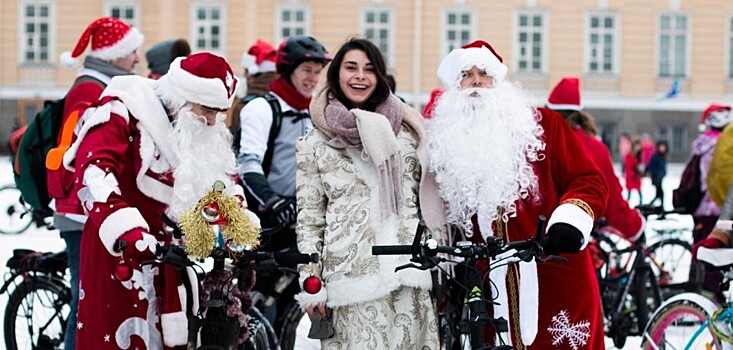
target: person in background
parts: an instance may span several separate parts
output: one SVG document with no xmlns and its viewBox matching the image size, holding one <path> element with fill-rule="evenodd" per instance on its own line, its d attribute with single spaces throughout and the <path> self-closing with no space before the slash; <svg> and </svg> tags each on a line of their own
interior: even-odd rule
<svg viewBox="0 0 733 350">
<path fill-rule="evenodd" d="M 296 217 L 296 168 L 295 145 L 297 140 L 305 135 L 313 126 L 308 109 L 313 92 L 319 81 L 321 73 L 332 57 L 320 42 L 311 36 L 291 36 L 280 43 L 276 56 L 276 69 L 279 77 L 270 84 L 268 93 L 276 98 L 281 114 L 273 116 L 273 109 L 265 97 L 258 97 L 246 104 L 240 113 L 241 140 L 238 161 L 238 173 L 248 193 L 250 206 L 260 217 L 267 228 L 280 227 L 279 232 L 262 238 L 260 249 L 267 251 L 297 250 L 295 229 Z M 266 311 L 266 316 L 279 331 L 285 309 L 299 290 L 297 283 L 291 283 L 277 300 L 277 307 Z M 258 274 L 255 289 L 265 291 L 272 289 L 278 274 Z M 281 127 L 279 132 L 270 143 L 269 137 L 275 118 L 280 118 Z"/>
<path fill-rule="evenodd" d="M 701 183 L 700 187 L 704 195 L 699 205 L 692 215 L 694 224 L 693 235 L 693 243 L 696 244 L 706 238 L 714 228 L 720 214 L 720 209 L 710 197 L 707 185 L 707 175 L 713 155 L 717 141 L 723 129 L 732 119 L 731 105 L 712 104 L 703 111 L 701 118 L 701 126 L 704 130 L 692 143 L 692 154 L 700 155 L 700 162 L 699 166 Z M 709 294 L 718 294 L 721 277 L 719 272 L 709 271 L 705 276 L 701 286 L 703 290 Z"/>
<path fill-rule="evenodd" d="M 655 153 L 651 157 L 646 167 L 646 172 L 651 178 L 652 183 L 655 188 L 655 197 L 649 202 L 649 206 L 653 206 L 656 201 L 659 200 L 659 205 L 664 207 L 664 192 L 662 184 L 667 172 L 667 141 L 662 140 L 657 141 Z"/>
<path fill-rule="evenodd" d="M 80 289 L 81 293 L 76 331 L 78 349 L 170 349 L 187 344 L 189 316 L 196 313 L 197 288 L 186 283 L 183 275 L 194 271 L 179 270 L 169 264 L 141 266 L 141 262 L 156 259 L 156 246 L 174 244 L 172 232 L 165 228 L 162 218 L 164 213 L 177 222 L 185 212 L 193 209 L 216 182 L 221 181 L 227 194 L 242 197 L 244 190 L 233 181 L 236 177 L 236 160 L 231 148 L 229 133 L 223 122 L 225 112 L 231 104 L 237 82 L 228 64 L 222 57 L 204 52 L 174 59 L 168 72 L 157 81 L 132 75 L 114 77 L 101 96 L 95 111 L 79 130 L 79 136 L 64 157 L 64 166 L 75 169 L 73 193 L 77 193 L 88 216 L 81 243 Z M 255 214 L 244 211 L 251 220 L 258 222 Z"/>
<path fill-rule="evenodd" d="M 567 121 L 587 153 L 603 175 L 609 190 L 606 209 L 601 215 L 607 223 L 622 233 L 624 238 L 634 241 L 643 234 L 645 223 L 643 216 L 637 210 L 631 209 L 628 202 L 622 196 L 623 189 L 616 175 L 609 150 L 597 137 L 597 128 L 593 117 L 583 110 L 581 102 L 580 81 L 577 77 L 567 77 L 561 79 L 551 92 L 548 98 L 547 107 L 557 112 Z"/>
<path fill-rule="evenodd" d="M 352 38 L 339 49 L 327 72 L 326 87 L 315 95 L 310 107 L 315 128 L 297 143 L 297 196 L 299 208 L 297 224 L 298 245 L 301 251 L 315 251 L 325 258 L 313 267 L 301 271 L 301 282 L 311 275 L 323 279 L 323 288 L 316 294 L 299 293 L 297 298 L 313 320 L 327 318 L 333 322 L 335 334 L 321 342 L 323 349 L 439 349 L 438 322 L 431 292 L 432 284 L 430 271 L 406 270 L 395 272 L 395 267 L 409 262 L 410 256 L 375 256 L 371 254 L 371 245 L 411 244 L 419 220 L 424 219 L 433 237 L 441 237 L 443 224 L 442 206 L 432 174 L 428 171 L 427 146 L 421 115 L 391 94 L 386 77 L 385 63 L 378 48 L 368 39 Z"/>
<path fill-rule="evenodd" d="M 393 75 L 389 73 L 386 76 L 386 77 L 391 93 L 398 97 L 400 100 L 400 101 L 404 103 L 405 101 L 403 98 L 397 95 L 396 94 L 396 81 Z"/>
<path fill-rule="evenodd" d="M 655 152 L 655 145 L 650 134 L 645 132 L 641 136 L 641 141 L 642 157 L 643 165 L 645 168 L 648 164 L 652 156 Z"/>
<path fill-rule="evenodd" d="M 102 92 L 113 77 L 133 74 L 140 59 L 137 51 L 145 39 L 139 30 L 120 20 L 110 17 L 102 17 L 90 22 L 78 40 L 73 52 L 63 52 L 60 59 L 65 65 L 72 66 L 76 64 L 76 59 L 86 51 L 87 47 L 91 46 L 83 60 L 83 68 L 79 69 L 74 83 L 66 95 L 63 109 L 62 130 L 74 129 L 84 121 L 82 117 L 89 106 L 97 100 Z M 62 167 L 60 158 L 55 160 L 53 168 L 49 168 L 47 174 L 47 182 L 50 196 L 54 199 L 54 225 L 60 232 L 61 237 L 65 240 L 67 249 L 70 277 L 71 301 L 64 342 L 64 349 L 75 349 L 75 335 L 77 327 L 76 316 L 79 297 L 79 278 L 82 232 L 86 218 L 80 202 L 72 188 L 74 184 L 74 172 Z M 71 144 L 61 145 L 63 132 L 60 132 L 57 144 L 61 149 Z"/>
<path fill-rule="evenodd" d="M 623 167 L 623 162 L 626 156 L 631 150 L 631 140 L 629 134 L 624 132 L 619 138 L 618 143 L 618 150 L 620 159 L 622 164 L 621 169 L 621 174 L 625 176 L 625 167 Z"/>
<path fill-rule="evenodd" d="M 639 198 L 638 204 L 643 204 L 641 189 L 643 170 L 641 142 L 638 138 L 632 138 L 631 143 L 631 150 L 626 156 L 623 161 L 625 185 L 627 192 L 627 201 L 631 200 L 632 191 L 636 191 Z"/>
<path fill-rule="evenodd" d="M 602 174 L 585 152 L 577 152 L 582 146 L 567 123 L 556 112 L 543 108 L 532 108 L 529 99 L 516 84 L 505 80 L 508 69 L 492 46 L 484 41 L 476 41 L 452 51 L 441 61 L 437 74 L 446 90 L 439 98 L 428 125 L 428 138 L 431 161 L 430 168 L 435 171 L 448 222 L 464 234 L 456 240 L 469 240 L 479 244 L 484 243 L 488 237 L 495 236 L 511 242 L 535 238 L 540 215 L 548 218 L 543 245 L 546 254 L 561 254 L 567 261 L 521 262 L 506 269 L 492 269 L 486 283 L 486 299 L 496 301 L 489 304 L 489 314 L 508 320 L 510 342 L 515 349 L 570 349 L 574 347 L 588 349 L 604 349 L 603 319 L 596 274 L 587 245 L 594 222 L 605 210 L 608 191 Z M 575 344 L 564 343 L 553 329 L 557 319 L 567 320 L 568 324 L 579 325 Z M 482 274 L 487 272 L 484 260 L 476 266 Z M 494 332 L 485 332 L 486 339 L 492 339 Z"/>
<path fill-rule="evenodd" d="M 145 52 L 145 57 L 148 64 L 149 73 L 148 78 L 157 80 L 163 75 L 167 73 L 170 65 L 173 60 L 178 57 L 185 57 L 191 54 L 190 46 L 186 39 L 181 38 L 174 40 L 167 40 L 157 43 Z"/>
<path fill-rule="evenodd" d="M 278 76 L 276 69 L 276 56 L 277 52 L 271 44 L 261 39 L 257 39 L 256 42 L 242 55 L 241 65 L 244 70 L 244 75 L 246 82 L 246 89 L 240 98 L 235 99 L 234 103 L 228 114 L 227 123 L 236 140 L 241 136 L 240 122 L 240 114 L 242 107 L 255 98 L 263 95 L 269 91 L 269 86 Z"/>
</svg>

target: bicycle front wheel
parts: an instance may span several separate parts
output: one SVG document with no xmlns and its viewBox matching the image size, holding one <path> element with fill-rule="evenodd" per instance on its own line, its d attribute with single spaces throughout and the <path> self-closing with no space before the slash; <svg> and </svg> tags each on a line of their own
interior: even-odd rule
<svg viewBox="0 0 733 350">
<path fill-rule="evenodd" d="M 4 320 L 4 335 L 7 350 L 40 349 L 62 349 L 67 317 L 69 312 L 70 292 L 68 288 L 50 280 L 39 277 L 25 280 L 18 285 L 10 295 L 5 311 Z"/>
<path fill-rule="evenodd" d="M 15 186 L 11 185 L 0 187 L 0 233 L 5 234 L 18 234 L 23 232 L 31 226 L 33 220 L 33 216 L 20 202 L 21 193 Z"/>
<path fill-rule="evenodd" d="M 250 335 L 248 340 L 239 348 L 245 350 L 280 350 L 276 334 L 268 321 L 257 308 L 253 306 L 247 311 L 248 321 L 247 325 Z"/>
<path fill-rule="evenodd" d="M 705 349 L 708 344 L 714 349 L 721 350 L 721 343 L 714 335 L 708 321 L 713 313 L 717 308 L 713 302 L 699 295 L 692 293 L 684 293 L 670 299 L 657 309 L 643 333 L 642 346 L 643 350 L 672 349 Z"/>
<path fill-rule="evenodd" d="M 280 333 L 280 343 L 282 350 L 304 349 L 320 349 L 320 341 L 315 339 L 307 338 L 309 331 L 310 321 L 307 315 L 301 308 L 297 301 L 292 301 L 284 313 L 284 321 Z"/>
<path fill-rule="evenodd" d="M 662 293 L 666 295 L 677 294 L 673 292 L 683 288 L 691 283 L 697 283 L 697 281 L 702 275 L 702 267 L 698 264 L 692 264 L 692 248 L 690 244 L 682 239 L 671 238 L 658 241 L 648 247 L 649 251 L 650 264 L 659 284 L 663 291 L 670 291 L 673 293 Z M 689 280 L 691 275 L 694 280 Z"/>
</svg>

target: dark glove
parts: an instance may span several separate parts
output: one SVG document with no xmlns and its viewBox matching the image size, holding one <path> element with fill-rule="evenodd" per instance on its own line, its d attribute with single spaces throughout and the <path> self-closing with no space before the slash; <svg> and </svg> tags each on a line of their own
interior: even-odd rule
<svg viewBox="0 0 733 350">
<path fill-rule="evenodd" d="M 278 220 L 278 222 L 286 226 L 288 226 L 296 222 L 297 211 L 296 208 L 296 203 L 294 199 L 286 198 L 275 196 L 266 204 L 266 211 Z"/>
<path fill-rule="evenodd" d="M 713 249 L 722 248 L 726 246 L 722 241 L 716 238 L 712 237 L 708 237 L 699 242 L 694 245 L 692 250 L 693 260 L 697 260 L 697 253 L 699 248 L 702 247 Z"/>
<path fill-rule="evenodd" d="M 580 230 L 570 224 L 558 222 L 549 227 L 547 234 L 543 241 L 543 246 L 544 252 L 551 255 L 555 255 L 561 253 L 575 253 L 579 251 L 583 242 L 583 235 Z"/>
<path fill-rule="evenodd" d="M 135 229 L 121 235 L 116 246 L 123 246 L 122 253 L 125 259 L 131 260 L 139 264 L 141 262 L 155 259 L 156 255 L 155 254 L 157 243 L 157 241 L 154 236 L 141 229 Z"/>
</svg>

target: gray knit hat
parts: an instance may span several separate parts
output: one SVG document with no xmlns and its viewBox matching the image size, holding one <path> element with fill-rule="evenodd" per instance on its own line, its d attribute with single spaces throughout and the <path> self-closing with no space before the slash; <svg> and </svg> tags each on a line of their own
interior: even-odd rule
<svg viewBox="0 0 733 350">
<path fill-rule="evenodd" d="M 145 52 L 145 57 L 148 63 L 148 68 L 152 73 L 156 73 L 162 75 L 166 74 L 172 61 L 171 53 L 171 49 L 173 46 L 174 40 L 168 40 L 157 43 Z"/>
</svg>

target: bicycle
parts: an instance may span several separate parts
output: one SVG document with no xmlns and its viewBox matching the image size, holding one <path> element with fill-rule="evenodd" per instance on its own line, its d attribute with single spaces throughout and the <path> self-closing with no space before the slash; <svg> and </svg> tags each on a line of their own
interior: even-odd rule
<svg viewBox="0 0 733 350">
<path fill-rule="evenodd" d="M 437 241 L 430 237 L 423 243 L 422 236 L 426 225 L 420 220 L 412 245 L 372 245 L 372 255 L 412 255 L 412 263 L 396 267 L 395 272 L 407 268 L 416 268 L 422 270 L 437 268 L 448 277 L 450 275 L 438 265 L 442 263 L 454 263 L 465 267 L 465 285 L 459 285 L 466 292 L 459 319 L 457 313 L 446 312 L 445 324 L 441 326 L 443 341 L 448 349 L 458 348 L 462 349 L 511 350 L 511 346 L 507 345 L 501 334 L 508 332 L 508 321 L 503 318 L 493 318 L 487 314 L 486 303 L 493 303 L 493 300 L 487 300 L 484 291 L 484 280 L 488 274 L 487 270 L 483 276 L 474 266 L 480 260 L 488 260 L 501 256 L 498 260 L 489 262 L 489 271 L 497 266 L 535 259 L 539 262 L 564 258 L 553 256 L 542 257 L 542 243 L 545 218 L 540 216 L 536 238 L 521 241 L 505 243 L 503 239 L 496 237 L 488 237 L 484 246 L 465 241 L 457 242 L 455 247 L 437 245 Z M 484 329 L 492 325 L 498 345 L 487 344 L 484 339 Z M 459 264 L 437 254 L 444 254 L 465 259 Z"/>
<path fill-rule="evenodd" d="M 683 293 L 669 299 L 656 310 L 643 333 L 642 348 L 646 350 L 671 349 L 733 349 L 733 283 L 733 249 L 711 249 L 700 246 L 697 256 L 698 260 L 720 270 L 723 276 L 721 287 L 721 291 L 727 292 L 726 302 L 718 307 L 715 302 L 697 293 Z"/>
<path fill-rule="evenodd" d="M 253 274 L 276 270 L 286 272 L 286 275 L 298 275 L 297 271 L 280 266 L 285 265 L 305 264 L 318 261 L 318 255 L 293 252 L 268 252 L 248 250 L 233 244 L 224 244 L 213 249 L 210 255 L 213 260 L 213 268 L 207 273 L 198 265 L 189 259 L 183 247 L 174 245 L 159 247 L 157 255 L 162 257 L 152 261 L 144 262 L 140 265 L 169 263 L 178 268 L 189 266 L 199 269 L 198 277 L 202 282 L 204 295 L 208 297 L 201 302 L 199 312 L 189 318 L 189 349 L 281 349 L 291 350 L 295 346 L 297 326 L 305 313 L 296 302 L 291 303 L 284 315 L 282 328 L 276 331 L 261 312 L 269 307 L 292 280 L 288 278 L 279 280 L 276 286 L 266 294 L 255 293 L 251 291 Z M 174 230 L 174 237 L 181 238 L 183 234 L 174 222 L 164 216 L 164 222 Z M 249 335 L 243 343 L 241 330 L 246 328 Z M 265 235 L 279 229 L 274 228 L 262 231 Z M 228 258 L 231 262 L 230 270 L 225 267 Z M 243 311 L 247 316 L 246 324 L 241 316 Z M 200 334 L 202 344 L 195 347 Z"/>
<path fill-rule="evenodd" d="M 70 310 L 71 292 L 65 275 L 67 267 L 67 256 L 65 251 L 54 253 L 43 253 L 25 249 L 15 249 L 6 264 L 9 270 L 6 274 L 4 282 L 0 290 L 0 294 L 9 292 L 9 299 L 5 309 L 3 325 L 5 345 L 8 350 L 29 349 L 62 349 L 63 345 L 68 314 Z"/>
<path fill-rule="evenodd" d="M 0 234 L 19 234 L 24 232 L 34 224 L 38 228 L 45 227 L 50 230 L 54 229 L 51 223 L 45 220 L 53 214 L 49 211 L 36 210 L 27 206 L 23 200 L 20 192 L 15 185 L 5 185 L 0 188 Z"/>
</svg>

